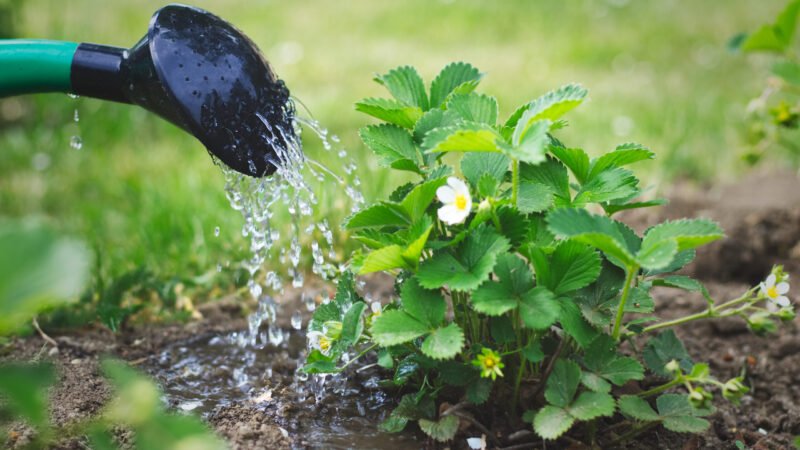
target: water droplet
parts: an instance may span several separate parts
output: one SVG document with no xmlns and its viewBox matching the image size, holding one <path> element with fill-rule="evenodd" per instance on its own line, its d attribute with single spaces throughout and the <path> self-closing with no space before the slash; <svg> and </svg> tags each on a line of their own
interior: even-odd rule
<svg viewBox="0 0 800 450">
<path fill-rule="evenodd" d="M 80 118 L 78 109 L 75 109 L 74 112 L 73 118 L 74 122 L 79 122 Z"/>
<path fill-rule="evenodd" d="M 214 233 L 215 237 L 219 237 L 220 233 L 220 228 L 218 225 L 216 228 L 215 226 Z"/>
<path fill-rule="evenodd" d="M 67 93 L 68 97 L 74 99 L 78 99 L 79 97 L 79 96 L 73 93 Z"/>
<path fill-rule="evenodd" d="M 296 311 L 292 314 L 291 319 L 291 326 L 296 330 L 300 330 L 302 327 L 302 316 L 300 311 Z"/>
<path fill-rule="evenodd" d="M 221 264 L 217 264 L 216 268 L 217 272 L 221 272 L 223 268 Z"/>
<path fill-rule="evenodd" d="M 75 135 L 70 138 L 70 147 L 76 150 L 80 150 L 81 149 L 83 144 L 82 140 L 80 136 Z"/>
</svg>

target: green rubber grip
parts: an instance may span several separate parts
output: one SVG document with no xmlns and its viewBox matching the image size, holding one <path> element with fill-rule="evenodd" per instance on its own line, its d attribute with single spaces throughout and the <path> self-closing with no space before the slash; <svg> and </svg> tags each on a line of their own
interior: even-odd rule
<svg viewBox="0 0 800 450">
<path fill-rule="evenodd" d="M 4 97 L 24 94 L 52 92 L 63 92 L 67 93 L 72 91 L 71 76 L 71 68 L 73 56 L 78 46 L 78 43 L 44 40 L 9 39 L 0 41 L 0 97 Z"/>
</svg>

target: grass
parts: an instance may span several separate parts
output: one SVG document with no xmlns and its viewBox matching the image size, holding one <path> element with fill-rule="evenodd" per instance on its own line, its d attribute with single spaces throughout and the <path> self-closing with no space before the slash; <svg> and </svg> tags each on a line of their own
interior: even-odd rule
<svg viewBox="0 0 800 450">
<path fill-rule="evenodd" d="M 653 147 L 660 159 L 646 178 L 657 185 L 680 177 L 707 182 L 733 178 L 739 169 L 737 155 L 742 149 L 743 110 L 748 100 L 758 93 L 766 70 L 760 60 L 729 53 L 724 46 L 731 35 L 771 20 L 784 2 L 777 0 L 730 0 L 722 3 L 681 0 L 646 2 L 616 0 L 576 2 L 507 0 L 501 2 L 412 0 L 403 2 L 348 1 L 266 2 L 196 0 L 196 4 L 217 13 L 238 26 L 259 45 L 279 75 L 320 122 L 338 136 L 358 161 L 367 202 L 387 193 L 399 180 L 388 177 L 358 140 L 356 131 L 369 120 L 353 110 L 352 103 L 366 96 L 383 96 L 382 88 L 371 82 L 371 75 L 405 63 L 416 66 L 428 81 L 449 61 L 466 60 L 488 73 L 481 90 L 497 95 L 504 117 L 518 105 L 566 82 L 579 81 L 589 88 L 592 101 L 571 115 L 570 127 L 559 135 L 567 144 L 596 152 L 630 140 Z M 53 94 L 3 100 L 0 109 L 0 217 L 43 216 L 63 230 L 85 237 L 101 258 L 103 268 L 111 278 L 144 266 L 166 278 L 206 279 L 205 287 L 245 283 L 238 271 L 228 270 L 216 275 L 216 264 L 242 260 L 248 244 L 239 232 L 243 219 L 229 207 L 223 192 L 223 178 L 198 142 L 178 129 L 134 107 Z M 19 36 L 93 42 L 129 47 L 144 34 L 150 15 L 163 3 L 150 0 L 105 2 L 97 0 L 27 0 L 16 21 Z M 347 201 L 338 189 L 322 188 L 319 217 L 330 217 L 335 225 L 348 211 Z M 316 139 L 308 139 L 306 153 L 334 167 L 337 159 L 324 153 Z M 74 133 L 83 137 L 83 150 L 70 149 L 69 140 Z M 78 125 L 71 121 L 76 107 L 82 117 Z M 223 229 L 220 237 L 213 236 L 216 225 Z"/>
</svg>

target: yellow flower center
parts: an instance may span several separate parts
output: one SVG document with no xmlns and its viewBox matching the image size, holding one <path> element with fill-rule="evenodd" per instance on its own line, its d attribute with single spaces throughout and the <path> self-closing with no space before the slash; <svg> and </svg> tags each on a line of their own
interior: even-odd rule
<svg viewBox="0 0 800 450">
<path fill-rule="evenodd" d="M 484 366 L 488 369 L 492 369 L 495 365 L 496 367 L 497 362 L 493 356 L 487 356 L 484 360 Z"/>
<path fill-rule="evenodd" d="M 775 286 L 774 286 L 767 288 L 767 293 L 768 297 L 772 298 L 776 298 L 779 295 Z"/>
<path fill-rule="evenodd" d="M 455 198 L 454 205 L 455 203 L 456 208 L 460 210 L 464 210 L 466 208 L 467 202 L 467 197 L 462 194 L 457 194 Z"/>
<path fill-rule="evenodd" d="M 319 341 L 319 346 L 321 351 L 326 352 L 331 348 L 331 344 L 330 340 L 326 337 L 322 336 Z"/>
</svg>

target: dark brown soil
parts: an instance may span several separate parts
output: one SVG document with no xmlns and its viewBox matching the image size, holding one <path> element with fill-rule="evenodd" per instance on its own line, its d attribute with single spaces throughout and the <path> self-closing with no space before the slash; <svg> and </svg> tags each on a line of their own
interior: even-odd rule
<svg viewBox="0 0 800 450">
<path fill-rule="evenodd" d="M 800 433 L 800 321 L 784 325 L 775 336 L 758 337 L 749 332 L 741 320 L 698 322 L 677 329 L 695 360 L 710 362 L 713 375 L 723 380 L 745 372 L 752 390 L 738 407 L 719 399 L 715 402 L 718 410 L 710 419 L 713 427 L 703 435 L 689 436 L 661 430 L 651 432 L 626 446 L 633 449 L 735 449 L 737 440 L 754 449 L 792 448 L 792 439 Z M 656 214 L 630 213 L 625 220 L 634 223 L 638 230 L 665 218 L 704 216 L 720 220 L 727 232 L 728 238 L 703 250 L 688 271 L 703 280 L 715 298 L 724 299 L 736 297 L 752 283 L 762 280 L 774 263 L 783 263 L 792 277 L 800 277 L 800 182 L 793 174 L 756 175 L 743 182 L 705 192 L 684 188 L 668 194 L 673 202 Z M 0 360 L 55 360 L 59 370 L 59 382 L 50 394 L 52 423 L 61 427 L 98 413 L 111 393 L 98 370 L 99 357 L 110 354 L 148 370 L 154 370 L 153 357 L 175 343 L 211 333 L 221 334 L 245 328 L 245 311 L 238 299 L 227 298 L 202 306 L 203 320 L 184 325 L 153 326 L 128 330 L 116 335 L 101 329 L 93 328 L 54 335 L 58 348 L 51 347 L 37 336 L 14 340 Z M 255 448 L 303 448 L 311 445 L 304 438 L 304 422 L 320 414 L 314 407 L 286 402 L 279 408 L 271 408 L 248 401 L 220 407 L 207 416 L 208 423 L 236 449 Z M 659 313 L 667 317 L 678 317 L 704 308 L 704 300 L 696 295 L 665 289 L 656 291 Z M 293 366 L 288 363 L 276 376 L 271 396 L 291 398 L 281 377 L 288 379 Z M 378 298 L 387 298 L 391 292 L 391 279 L 374 279 L 366 287 Z M 505 443 L 520 448 L 543 448 L 545 444 L 528 433 L 518 433 L 519 440 Z M 30 438 L 30 431 L 21 424 L 11 429 L 12 445 L 21 446 Z M 85 443 L 78 439 L 60 441 L 56 448 L 85 448 Z M 387 441 L 382 446 L 373 442 L 357 448 L 400 448 L 399 444 Z M 561 440 L 547 444 L 546 448 L 581 448 Z M 299 293 L 291 291 L 283 301 L 299 307 Z M 466 430 L 465 436 L 481 435 L 475 428 Z M 461 438 L 452 448 L 465 448 Z M 419 447 L 432 445 L 422 440 Z"/>
</svg>

